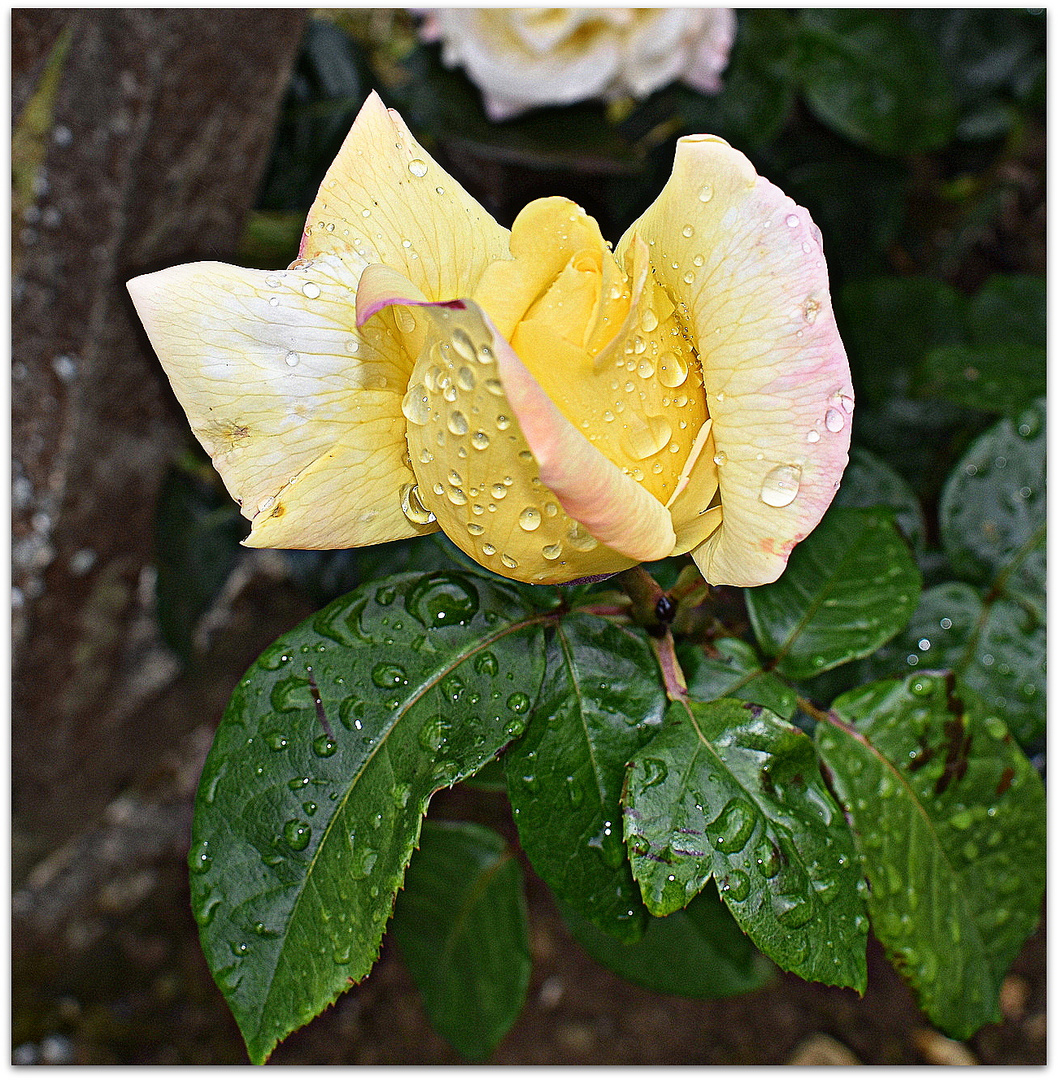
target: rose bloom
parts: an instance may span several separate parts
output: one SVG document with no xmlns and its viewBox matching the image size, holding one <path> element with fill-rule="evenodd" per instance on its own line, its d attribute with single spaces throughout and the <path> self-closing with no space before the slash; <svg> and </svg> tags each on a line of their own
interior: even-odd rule
<svg viewBox="0 0 1058 1080">
<path fill-rule="evenodd" d="M 835 326 L 819 232 L 806 214 L 722 140 L 702 134 L 678 141 L 671 179 L 611 252 L 594 220 L 568 199 L 548 198 L 530 203 L 506 231 L 422 149 L 399 117 L 372 94 L 359 114 L 308 215 L 299 259 L 283 272 L 248 270 L 210 261 L 173 267 L 128 282 L 136 307 L 196 435 L 251 524 L 250 547 L 333 549 L 369 545 L 441 530 L 460 548 L 490 571 L 528 583 L 558 583 L 620 571 L 636 563 L 689 552 L 709 582 L 750 586 L 773 581 L 831 502 L 847 460 L 853 399 L 847 360 Z"/>
<path fill-rule="evenodd" d="M 537 106 L 569 104 L 593 98 L 611 100 L 625 96 L 641 98 L 677 79 L 703 92 L 717 93 L 735 33 L 736 18 L 732 9 L 642 8 L 531 8 L 501 9 L 446 8 L 420 10 L 426 16 L 419 32 L 425 41 L 441 41 L 444 64 L 463 67 L 481 91 L 488 118 L 498 122 Z"/>
</svg>

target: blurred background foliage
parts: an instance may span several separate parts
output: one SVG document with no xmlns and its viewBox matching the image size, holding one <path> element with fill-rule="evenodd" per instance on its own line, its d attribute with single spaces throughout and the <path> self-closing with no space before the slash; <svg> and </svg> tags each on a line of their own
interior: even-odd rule
<svg viewBox="0 0 1058 1080">
<path fill-rule="evenodd" d="M 720 94 L 706 96 L 676 82 L 645 99 L 537 109 L 502 124 L 487 120 L 479 92 L 460 70 L 443 67 L 439 47 L 418 42 L 415 17 L 403 8 L 317 11 L 310 20 L 277 129 L 271 159 L 239 255 L 244 264 L 274 268 L 294 261 L 306 210 L 365 97 L 373 88 L 402 115 L 420 140 L 505 226 L 535 196 L 562 194 L 580 203 L 615 241 L 668 179 L 676 138 L 692 131 L 718 134 L 749 156 L 757 170 L 806 207 L 822 231 L 839 326 L 848 351 L 857 395 L 852 460 L 836 505 L 892 507 L 928 586 L 910 628 L 873 657 L 818 676 L 804 690 L 819 704 L 865 680 L 922 666 L 950 666 L 1002 713 L 1030 753 L 1043 751 L 1044 569 L 1045 218 L 1045 19 L 1042 11 L 1011 9 L 801 10 L 757 9 L 738 12 L 738 31 Z M 167 640 L 189 660 L 193 655 L 193 625 L 209 607 L 244 531 L 236 510 L 196 462 L 174 467 L 159 516 L 159 605 Z M 322 603 L 384 573 L 448 566 L 464 556 L 440 535 L 351 552 L 288 552 L 292 575 L 313 603 Z M 195 533 L 173 541 L 174 507 Z M 715 637 L 747 625 L 736 600 L 731 621 Z M 680 568 L 654 567 L 666 587 Z"/>
</svg>

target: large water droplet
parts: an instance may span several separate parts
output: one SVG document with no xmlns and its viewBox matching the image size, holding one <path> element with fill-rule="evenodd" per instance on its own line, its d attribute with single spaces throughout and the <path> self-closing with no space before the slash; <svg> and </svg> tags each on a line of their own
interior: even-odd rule
<svg viewBox="0 0 1058 1080">
<path fill-rule="evenodd" d="M 680 386 L 685 382 L 689 370 L 688 365 L 684 358 L 678 353 L 668 351 L 663 353 L 659 358 L 657 376 L 662 385 L 669 388 L 674 388 Z"/>
<path fill-rule="evenodd" d="M 292 850 L 299 851 L 304 850 L 310 842 L 312 833 L 311 826 L 306 822 L 296 819 L 291 819 L 284 824 L 283 831 L 283 838 Z"/>
<path fill-rule="evenodd" d="M 188 861 L 189 867 L 193 873 L 204 873 L 210 869 L 213 861 L 208 840 L 200 840 L 189 852 Z"/>
<path fill-rule="evenodd" d="M 748 876 L 738 869 L 730 871 L 721 888 L 721 894 L 725 900 L 743 901 L 748 897 L 750 890 L 750 882 Z"/>
<path fill-rule="evenodd" d="M 825 425 L 828 431 L 835 433 L 839 432 L 845 427 L 845 419 L 841 412 L 832 408 L 827 410 L 825 417 Z"/>
<path fill-rule="evenodd" d="M 405 669 L 398 665 L 386 662 L 382 662 L 375 665 L 372 670 L 371 677 L 373 684 L 380 689 L 390 689 L 407 685 L 408 679 Z"/>
<path fill-rule="evenodd" d="M 643 773 L 642 785 L 644 789 L 654 786 L 664 781 L 668 774 L 667 764 L 662 760 L 657 758 L 647 757 L 640 762 Z"/>
<path fill-rule="evenodd" d="M 420 580 L 409 592 L 406 604 L 408 610 L 420 623 L 429 628 L 456 625 L 464 625 L 472 620 L 479 608 L 479 597 L 476 587 L 468 580 L 455 574 L 442 573 Z"/>
<path fill-rule="evenodd" d="M 447 421 L 447 425 L 450 432 L 455 435 L 465 435 L 469 429 L 469 424 L 464 414 L 458 410 L 453 410 L 449 415 Z"/>
<path fill-rule="evenodd" d="M 735 853 L 742 850 L 748 842 L 757 823 L 759 815 L 753 806 L 742 798 L 733 798 L 724 807 L 720 813 L 707 827 L 707 834 L 714 847 L 725 853 Z"/>
<path fill-rule="evenodd" d="M 320 287 L 313 282 L 305 282 L 302 287 L 302 292 L 307 298 L 314 299 L 320 297 Z"/>
<path fill-rule="evenodd" d="M 472 435 L 470 440 L 473 447 L 478 450 L 485 450 L 489 445 L 490 441 L 488 435 L 482 431 L 477 431 Z"/>
<path fill-rule="evenodd" d="M 333 756 L 337 749 L 337 742 L 328 735 L 321 735 L 314 740 L 312 744 L 313 752 L 320 757 L 328 757 Z"/>
<path fill-rule="evenodd" d="M 428 164 L 423 160 L 419 158 L 413 158 L 408 165 L 408 171 L 414 176 L 418 178 L 425 176 L 428 170 Z"/>
<path fill-rule="evenodd" d="M 699 191 L 698 196 L 699 201 L 703 203 L 709 202 L 713 197 L 713 189 L 711 185 L 705 183 Z"/>
<path fill-rule="evenodd" d="M 772 906 L 778 921 L 784 925 L 795 929 L 805 925 L 812 918 L 814 906 L 810 897 L 804 896 L 789 896 L 777 895 L 772 897 Z"/>
<path fill-rule="evenodd" d="M 508 708 L 512 711 L 519 714 L 523 714 L 529 709 L 531 702 L 529 697 L 525 693 L 518 691 L 509 696 L 506 703 Z"/>
<path fill-rule="evenodd" d="M 473 342 L 468 334 L 460 328 L 456 328 L 452 333 L 451 338 L 451 347 L 457 354 L 465 360 L 471 362 L 479 362 L 478 352 Z"/>
<path fill-rule="evenodd" d="M 435 519 L 435 515 L 422 504 L 417 484 L 403 484 L 400 489 L 400 503 L 403 514 L 410 522 L 421 525 L 432 523 Z"/>
<path fill-rule="evenodd" d="M 801 469 L 798 465 L 781 465 L 772 469 L 763 479 L 759 499 L 767 505 L 778 508 L 784 507 L 793 502 L 799 492 Z"/>
<path fill-rule="evenodd" d="M 300 363 L 301 357 L 296 351 L 291 350 L 286 353 L 285 360 L 286 364 L 291 367 L 295 367 Z"/>
<path fill-rule="evenodd" d="M 755 860 L 758 869 L 765 878 L 771 879 L 777 874 L 781 866 L 781 856 L 776 846 L 770 841 L 766 839 L 758 845 Z"/>
<path fill-rule="evenodd" d="M 425 425 L 429 419 L 430 407 L 428 392 L 423 383 L 415 383 L 409 387 L 401 402 L 401 411 L 408 421 L 419 426 Z"/>
<path fill-rule="evenodd" d="M 658 317 L 652 308 L 648 307 L 644 309 L 640 318 L 640 325 L 643 331 L 649 333 L 655 330 L 658 325 Z"/>
<path fill-rule="evenodd" d="M 540 512 L 534 507 L 527 507 L 521 511 L 518 519 L 518 523 L 521 528 L 526 531 L 533 531 L 539 528 L 542 520 Z"/>
<path fill-rule="evenodd" d="M 664 416 L 652 416 L 629 428 L 623 437 L 628 451 L 633 460 L 643 460 L 662 450 L 670 441 L 672 434 L 672 426 Z"/>
<path fill-rule="evenodd" d="M 431 753 L 436 753 L 445 742 L 451 730 L 451 722 L 444 717 L 438 714 L 426 720 L 419 733 L 418 740 L 423 749 Z"/>
</svg>

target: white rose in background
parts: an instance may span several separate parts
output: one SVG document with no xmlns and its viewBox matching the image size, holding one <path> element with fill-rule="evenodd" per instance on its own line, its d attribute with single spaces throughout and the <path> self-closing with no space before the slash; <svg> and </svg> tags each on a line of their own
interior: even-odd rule
<svg viewBox="0 0 1058 1080">
<path fill-rule="evenodd" d="M 444 64 L 462 67 L 481 90 L 487 114 L 492 121 L 505 120 L 532 108 L 548 105 L 566 105 L 589 99 L 641 98 L 677 79 L 702 92 L 717 93 L 735 35 L 736 20 L 732 9 L 647 8 L 540 8 L 484 9 L 447 8 L 443 9 L 417 9 L 425 18 L 419 32 L 425 41 L 441 43 Z"/>
</svg>

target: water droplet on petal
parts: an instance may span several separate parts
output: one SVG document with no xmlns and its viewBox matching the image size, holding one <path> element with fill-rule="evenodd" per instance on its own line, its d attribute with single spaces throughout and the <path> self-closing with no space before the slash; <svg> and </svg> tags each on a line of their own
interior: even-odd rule
<svg viewBox="0 0 1058 1080">
<path fill-rule="evenodd" d="M 769 506 L 780 508 L 789 505 L 797 496 L 799 489 L 802 469 L 796 465 L 781 465 L 772 469 L 763 479 L 760 494 L 760 500 Z"/>
<path fill-rule="evenodd" d="M 540 512 L 534 507 L 527 507 L 519 514 L 518 523 L 521 528 L 526 531 L 534 531 L 540 526 L 542 518 Z"/>
<path fill-rule="evenodd" d="M 556 543 L 557 544 L 545 545 L 542 549 L 542 554 L 545 559 L 552 560 L 557 559 L 561 554 L 562 550 L 561 545 Z"/>
<path fill-rule="evenodd" d="M 450 432 L 455 435 L 465 435 L 469 429 L 469 424 L 464 414 L 458 410 L 454 410 L 448 415 L 447 425 Z"/>
<path fill-rule="evenodd" d="M 796 227 L 799 223 L 799 218 L 794 214 L 789 214 L 785 220 L 787 225 L 792 228 Z"/>
<path fill-rule="evenodd" d="M 812 428 L 808 433 L 806 437 L 809 443 L 817 443 L 820 439 L 820 435 L 818 431 Z"/>
<path fill-rule="evenodd" d="M 419 426 L 426 425 L 430 414 L 429 398 L 426 388 L 422 383 L 415 383 L 409 387 L 401 402 L 401 411 L 408 421 Z"/>
<path fill-rule="evenodd" d="M 649 333 L 656 329 L 658 325 L 658 319 L 654 310 L 648 307 L 643 312 L 640 321 L 640 325 L 643 331 Z"/>
<path fill-rule="evenodd" d="M 503 565 L 510 569 L 514 569 L 519 565 L 517 560 L 513 557 L 506 553 L 501 553 L 501 561 Z"/>
<path fill-rule="evenodd" d="M 708 203 L 713 197 L 713 189 L 711 185 L 705 183 L 699 191 L 698 198 L 702 203 Z"/>
<path fill-rule="evenodd" d="M 471 445 L 478 450 L 485 450 L 489 445 L 489 437 L 483 431 L 479 431 L 471 436 Z"/>
<path fill-rule="evenodd" d="M 845 420 L 843 414 L 836 409 L 828 409 L 825 416 L 825 425 L 828 431 L 835 433 L 839 432 L 845 427 Z"/>
<path fill-rule="evenodd" d="M 302 292 L 307 298 L 314 299 L 320 297 L 320 287 L 313 282 L 305 282 L 302 287 Z"/>
<path fill-rule="evenodd" d="M 421 178 L 428 172 L 428 165 L 423 159 L 415 158 L 408 163 L 408 170 L 414 177 Z"/>
<path fill-rule="evenodd" d="M 288 351 L 285 357 L 285 361 L 288 366 L 293 367 L 297 366 L 301 359 L 300 355 L 295 351 Z"/>
<path fill-rule="evenodd" d="M 417 484 L 404 484 L 400 489 L 400 502 L 402 511 L 407 519 L 414 524 L 428 524 L 436 520 L 434 514 L 424 506 L 420 498 Z"/>
</svg>

